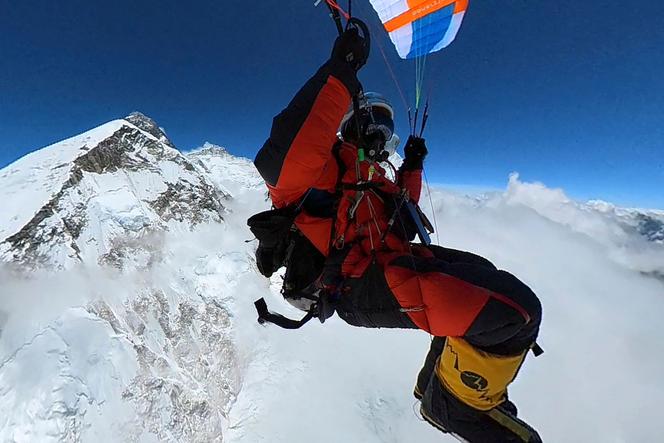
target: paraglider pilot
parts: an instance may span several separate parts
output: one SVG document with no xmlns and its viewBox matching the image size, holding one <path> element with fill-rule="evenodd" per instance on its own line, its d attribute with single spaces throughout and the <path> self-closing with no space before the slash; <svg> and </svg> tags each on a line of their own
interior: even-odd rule
<svg viewBox="0 0 664 443">
<path fill-rule="evenodd" d="M 404 162 L 390 179 L 384 164 L 394 140 L 394 111 L 388 102 L 378 94 L 363 94 L 356 73 L 366 62 L 369 53 L 362 36 L 352 27 L 336 40 L 331 58 L 313 75 L 281 113 L 275 117 L 269 138 L 256 156 L 255 164 L 267 184 L 274 210 L 259 214 L 248 222 L 260 240 L 256 262 L 265 276 L 286 265 L 283 295 L 288 301 L 322 321 L 335 313 L 351 325 L 376 328 L 420 328 L 434 337 L 413 393 L 421 402 L 421 414 L 432 425 L 472 443 L 491 442 L 540 442 L 537 432 L 518 418 L 515 405 L 508 398 L 507 391 L 530 350 L 538 351 L 536 341 L 541 319 L 541 304 L 531 289 L 510 273 L 496 268 L 489 260 L 467 252 L 412 242 L 422 221 L 413 219 L 413 213 L 405 210 L 408 204 L 416 206 L 420 196 L 423 164 L 428 151 L 424 139 L 411 136 L 406 143 Z"/>
</svg>

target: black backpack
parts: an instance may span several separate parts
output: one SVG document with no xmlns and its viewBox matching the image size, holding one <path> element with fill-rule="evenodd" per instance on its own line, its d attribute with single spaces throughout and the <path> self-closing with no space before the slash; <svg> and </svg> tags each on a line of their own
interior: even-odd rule
<svg viewBox="0 0 664 443">
<path fill-rule="evenodd" d="M 256 252 L 256 263 L 262 275 L 269 277 L 283 266 L 287 267 L 282 288 L 282 295 L 287 299 L 295 300 L 304 298 L 312 299 L 312 295 L 308 295 L 306 289 L 310 288 L 321 272 L 324 264 L 325 258 L 299 230 L 293 222 L 301 209 L 301 204 L 262 212 L 251 217 L 247 222 L 250 229 L 259 242 Z M 299 320 L 293 320 L 269 311 L 265 301 L 262 297 L 254 303 L 259 316 L 259 323 L 273 323 L 283 328 L 292 329 L 298 329 L 314 317 L 318 317 L 322 323 L 335 312 L 323 301 L 319 300 L 310 307 L 306 316 Z"/>
<path fill-rule="evenodd" d="M 249 218 L 247 223 L 251 231 L 255 236 L 259 243 L 256 253 L 256 263 L 261 274 L 268 278 L 285 264 L 289 248 L 295 236 L 299 234 L 294 224 L 295 219 L 300 210 L 299 206 L 290 206 L 280 209 L 274 209 L 256 214 Z"/>
</svg>

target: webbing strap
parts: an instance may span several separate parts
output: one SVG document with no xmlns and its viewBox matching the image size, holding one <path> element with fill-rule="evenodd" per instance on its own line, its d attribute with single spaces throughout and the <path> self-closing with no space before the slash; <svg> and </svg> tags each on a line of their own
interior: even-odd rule
<svg viewBox="0 0 664 443">
<path fill-rule="evenodd" d="M 523 442 L 531 442 L 534 434 L 531 428 L 530 428 L 518 419 L 504 412 L 499 408 L 495 408 L 487 412 L 487 415 L 502 426 L 508 429 L 520 438 Z"/>
<path fill-rule="evenodd" d="M 310 310 L 301 320 L 296 320 L 290 319 L 280 314 L 270 312 L 267 307 L 266 301 L 262 298 L 254 302 L 254 304 L 258 313 L 258 321 L 260 324 L 271 323 L 285 329 L 299 329 L 312 319 L 315 315 L 314 310 Z"/>
</svg>

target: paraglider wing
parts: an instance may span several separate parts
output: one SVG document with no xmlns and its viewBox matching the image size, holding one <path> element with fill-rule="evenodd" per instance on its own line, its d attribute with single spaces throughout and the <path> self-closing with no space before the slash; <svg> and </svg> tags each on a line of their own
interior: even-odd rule
<svg viewBox="0 0 664 443">
<path fill-rule="evenodd" d="M 444 48 L 454 40 L 463 20 L 464 14 L 468 7 L 468 0 L 369 0 L 372 4 L 396 48 L 400 58 L 407 59 L 421 57 Z"/>
</svg>

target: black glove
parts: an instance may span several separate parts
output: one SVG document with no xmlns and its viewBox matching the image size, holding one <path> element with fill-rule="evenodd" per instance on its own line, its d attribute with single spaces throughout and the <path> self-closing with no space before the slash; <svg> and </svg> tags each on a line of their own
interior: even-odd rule
<svg viewBox="0 0 664 443">
<path fill-rule="evenodd" d="M 350 28 L 336 39 L 332 53 L 331 59 L 338 62 L 348 64 L 356 73 L 360 68 L 366 64 L 369 54 L 369 47 L 365 38 L 360 36 L 357 28 Z"/>
<path fill-rule="evenodd" d="M 405 157 L 401 169 L 404 170 L 414 170 L 423 169 L 423 162 L 428 153 L 424 139 L 411 135 L 408 139 L 404 148 Z"/>
</svg>

